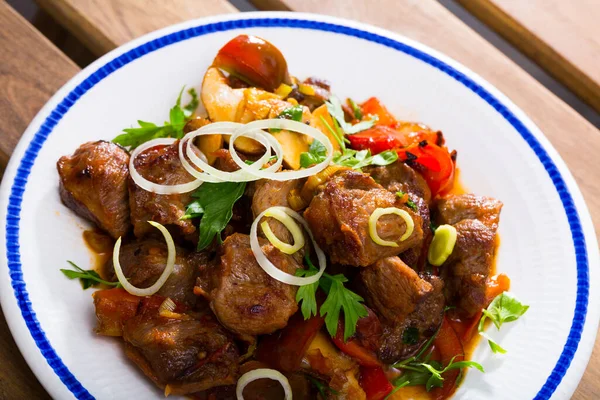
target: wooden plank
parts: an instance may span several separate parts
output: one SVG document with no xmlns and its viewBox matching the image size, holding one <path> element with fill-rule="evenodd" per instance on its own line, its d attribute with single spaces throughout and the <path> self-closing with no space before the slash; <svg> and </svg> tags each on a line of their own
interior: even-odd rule
<svg viewBox="0 0 600 400">
<path fill-rule="evenodd" d="M 0 172 L 5 167 L 12 152 L 21 135 L 31 120 L 48 99 L 70 78 L 80 69 L 2 0 L 0 4 L 0 46 L 3 50 L 3 60 L 0 66 L 0 86 L 2 93 L 0 100 L 0 113 L 2 117 L 0 125 Z"/>
<path fill-rule="evenodd" d="M 458 0 L 461 5 L 509 41 L 593 107 L 600 112 L 600 36 L 600 29 L 597 24 L 600 19 L 600 2 L 596 0 L 565 1 L 561 0 L 529 0 L 525 1 L 505 0 Z"/>
<path fill-rule="evenodd" d="M 0 114 L 2 118 L 0 124 L 0 174 L 1 174 L 20 136 L 31 120 L 52 94 L 80 69 L 2 0 L 0 6 L 0 46 L 3 50 L 3 60 L 0 66 Z M 2 312 L 0 310 L 0 399 L 51 399 L 34 376 L 19 351 L 11 335 Z"/>
<path fill-rule="evenodd" d="M 225 0 L 142 0 L 138 1 L 116 0 L 36 0 L 38 4 L 64 26 L 93 52 L 99 56 L 128 41 L 157 29 L 187 20 L 206 16 L 236 12 L 236 8 Z"/>
<path fill-rule="evenodd" d="M 496 86 L 526 112 L 541 129 L 563 157 L 581 188 L 593 218 L 596 230 L 600 234 L 600 170 L 597 166 L 597 156 L 600 152 L 600 132 L 596 128 L 495 48 L 463 23 L 437 2 L 433 0 L 381 0 L 376 7 L 364 0 L 330 0 L 325 2 L 320 0 L 253 0 L 254 4 L 261 9 L 289 10 L 327 14 L 367 22 L 402 34 L 442 51 L 470 68 Z M 573 399 L 595 399 L 600 391 L 600 336 L 589 365 Z"/>
</svg>

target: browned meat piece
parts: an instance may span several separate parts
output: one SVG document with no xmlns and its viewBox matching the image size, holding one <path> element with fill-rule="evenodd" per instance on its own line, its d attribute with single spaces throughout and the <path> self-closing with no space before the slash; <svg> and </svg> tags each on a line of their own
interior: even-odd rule
<svg viewBox="0 0 600 400">
<path fill-rule="evenodd" d="M 462 313 L 467 316 L 472 316 L 487 305 L 485 293 L 487 280 L 492 272 L 495 247 L 495 239 L 502 203 L 495 199 L 468 194 L 445 198 L 438 202 L 438 222 L 451 224 L 457 229 L 457 241 L 452 254 L 441 268 L 446 285 L 445 295 L 449 304 L 455 304 Z"/>
<path fill-rule="evenodd" d="M 288 193 L 293 189 L 300 189 L 302 183 L 298 180 L 281 181 L 265 180 L 260 180 L 255 183 L 254 193 L 252 203 L 252 212 L 255 219 L 261 212 L 271 207 L 280 206 L 289 207 L 287 199 Z M 268 218 L 269 224 L 274 234 L 281 240 L 287 243 L 292 243 L 292 236 L 288 229 L 280 222 L 272 218 Z"/>
<path fill-rule="evenodd" d="M 422 218 L 403 205 L 396 195 L 384 189 L 369 176 L 357 171 L 346 170 L 338 173 L 332 177 L 323 185 L 318 188 L 317 194 L 313 199 L 304 214 L 318 243 L 330 257 L 333 263 L 357 266 L 368 266 L 383 258 L 396 255 L 406 250 L 420 245 L 423 237 Z M 385 215 L 380 218 L 377 225 L 378 234 L 382 239 L 396 242 L 399 247 L 383 246 L 374 243 L 369 234 L 368 219 L 376 208 L 396 207 L 405 209 L 414 220 L 414 231 L 405 241 L 399 242 L 399 238 L 404 234 L 406 227 L 404 220 L 395 215 Z"/>
<path fill-rule="evenodd" d="M 120 252 L 120 263 L 124 274 L 132 285 L 141 288 L 150 287 L 162 273 L 166 265 L 168 251 L 165 243 L 157 240 L 149 239 L 135 241 L 122 246 Z M 197 275 L 196 264 L 189 261 L 189 252 L 181 247 L 176 246 L 176 259 L 174 268 L 172 273 L 157 294 L 165 297 L 169 297 L 175 301 L 191 305 L 195 304 L 197 298 L 193 293 L 193 289 Z M 107 266 L 107 273 L 112 281 L 116 280 L 112 259 Z"/>
<path fill-rule="evenodd" d="M 222 245 L 220 263 L 200 265 L 200 276 L 195 292 L 206 297 L 210 302 L 210 306 L 221 323 L 230 330 L 239 334 L 254 335 L 271 333 L 286 326 L 288 319 L 297 311 L 298 307 L 295 299 L 297 287 L 285 284 L 274 279 L 264 272 L 257 262 L 250 246 L 249 236 L 237 233 L 226 238 Z M 296 269 L 301 267 L 294 258 L 279 251 L 266 240 L 259 238 L 263 250 L 271 262 L 283 271 L 293 274 Z"/>
<path fill-rule="evenodd" d="M 449 224 L 453 225 L 463 220 L 472 219 L 477 219 L 495 231 L 498 225 L 500 212 L 503 205 L 501 201 L 488 197 L 471 194 L 462 194 L 464 195 L 451 196 L 440 200 L 437 205 L 438 206 L 439 220 L 440 224 Z"/>
<path fill-rule="evenodd" d="M 134 226 L 134 232 L 137 237 L 141 237 L 155 230 L 147 221 L 155 221 L 165 225 L 173 225 L 179 228 L 179 234 L 188 235 L 196 231 L 193 221 L 189 219 L 181 220 L 187 206 L 191 202 L 191 193 L 181 194 L 163 195 L 147 192 L 136 185 L 134 181 L 129 179 L 129 188 L 131 215 L 131 220 Z M 168 146 L 158 146 L 142 152 L 134 161 L 137 171 L 146 179 L 156 183 L 170 185 L 186 183 L 193 179 L 181 165 L 179 158 L 178 141 Z"/>
<path fill-rule="evenodd" d="M 402 162 L 398 161 L 388 166 L 370 166 L 363 169 L 364 172 L 370 174 L 374 180 L 385 188 L 395 193 L 399 191 L 415 195 L 425 200 L 427 205 L 431 200 L 431 192 L 426 182 L 422 176 L 412 168 Z"/>
<path fill-rule="evenodd" d="M 238 351 L 232 338 L 211 315 L 196 316 L 189 314 L 179 314 L 179 318 L 161 318 L 156 311 L 149 310 L 127 320 L 123 327 L 123 337 L 126 343 L 126 355 L 158 386 L 165 389 L 166 394 L 182 395 L 208 389 L 213 387 L 234 384 L 238 375 Z"/>
<path fill-rule="evenodd" d="M 239 170 L 240 168 L 235 162 L 231 156 L 229 150 L 225 149 L 221 149 L 213 153 L 216 159 L 214 166 L 217 169 L 228 172 L 233 172 Z M 245 157 L 240 154 L 240 156 L 244 161 Z"/>
<path fill-rule="evenodd" d="M 434 333 L 441 322 L 443 314 L 444 300 L 442 292 L 443 283 L 437 278 L 432 278 L 428 281 L 422 278 L 397 257 L 388 257 L 360 271 L 360 283 L 366 302 L 382 320 L 383 328 L 383 333 L 381 337 L 381 345 L 378 352 L 382 361 L 390 363 L 409 355 L 415 351 Z"/>
<path fill-rule="evenodd" d="M 60 179 L 60 196 L 64 204 L 81 216 L 95 223 L 102 229 L 107 231 L 114 239 L 124 235 L 130 230 L 129 208 L 127 186 L 129 155 L 122 147 L 106 141 L 87 142 L 78 148 L 72 156 L 62 156 L 57 163 L 57 167 Z"/>
</svg>

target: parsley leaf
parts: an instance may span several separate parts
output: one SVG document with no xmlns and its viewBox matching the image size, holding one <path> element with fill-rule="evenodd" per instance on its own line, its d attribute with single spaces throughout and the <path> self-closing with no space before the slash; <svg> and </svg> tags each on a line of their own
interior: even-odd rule
<svg viewBox="0 0 600 400">
<path fill-rule="evenodd" d="M 377 119 L 378 118 L 374 117 L 370 120 L 362 121 L 354 125 L 346 122 L 345 119 L 344 114 L 340 100 L 336 96 L 332 96 L 325 103 L 330 114 L 337 122 L 345 133 L 351 135 L 370 128 L 376 123 Z"/>
<path fill-rule="evenodd" d="M 435 387 L 442 387 L 444 379 L 442 374 L 450 370 L 468 368 L 475 368 L 481 372 L 485 372 L 483 367 L 478 363 L 474 361 L 462 361 L 454 362 L 455 356 L 445 368 L 439 361 L 419 362 L 415 360 L 405 363 L 398 363 L 393 366 L 407 371 L 393 383 L 396 386 L 401 385 L 408 386 L 425 385 L 428 392 Z"/>
<path fill-rule="evenodd" d="M 356 332 L 356 326 L 359 319 L 368 315 L 368 313 L 363 303 L 363 298 L 345 287 L 343 284 L 349 280 L 343 274 L 331 275 L 324 273 L 318 282 L 308 285 L 300 286 L 296 296 L 296 301 L 301 304 L 301 309 L 304 319 L 308 319 L 313 315 L 317 315 L 317 309 L 316 294 L 317 288 L 321 288 L 327 295 L 325 302 L 321 305 L 319 313 L 322 317 L 325 317 L 325 322 L 328 332 L 332 337 L 336 336 L 340 314 L 343 310 L 344 316 L 344 342 Z M 307 253 L 304 260 L 308 267 L 307 269 L 300 269 L 295 272 L 296 276 L 311 276 L 317 273 L 318 270 L 311 261 Z"/>
<path fill-rule="evenodd" d="M 230 182 L 212 183 L 204 182 L 192 195 L 196 200 L 189 204 L 186 210 L 186 215 L 182 218 L 193 218 L 202 215 L 199 227 L 199 238 L 197 249 L 199 252 L 211 244 L 216 234 L 220 241 L 220 233 L 225 227 L 232 217 L 232 208 L 236 201 L 243 195 L 246 184 L 245 182 Z"/>
<path fill-rule="evenodd" d="M 193 99 L 181 109 L 181 97 L 185 87 L 181 89 L 175 105 L 169 110 L 169 121 L 160 126 L 156 125 L 155 123 L 138 120 L 139 128 L 129 128 L 123 129 L 123 134 L 119 135 L 113 139 L 113 143 L 132 149 L 147 141 L 157 138 L 163 138 L 167 137 L 180 138 L 184 137 L 183 129 L 185 125 L 198 105 L 198 97 L 196 92 L 193 88 L 188 91 Z"/>
<path fill-rule="evenodd" d="M 483 314 L 479 322 L 478 329 L 479 334 L 488 340 L 490 347 L 494 353 L 506 353 L 506 350 L 503 348 L 484 332 L 484 327 L 485 319 L 488 318 L 492 321 L 498 330 L 499 330 L 503 323 L 508 322 L 512 322 L 516 320 L 524 314 L 528 310 L 529 306 L 523 304 L 509 292 L 503 292 L 494 299 L 490 304 L 487 309 L 482 310 Z"/>
<path fill-rule="evenodd" d="M 183 107 L 183 110 L 187 118 L 190 118 L 197 108 L 199 104 L 198 95 L 195 89 L 196 88 L 191 87 L 187 92 L 192 98 L 188 104 Z"/>
<path fill-rule="evenodd" d="M 72 279 L 79 279 L 82 286 L 84 290 L 95 285 L 99 283 L 104 284 L 110 286 L 121 287 L 120 282 L 109 282 L 102 279 L 96 271 L 92 270 L 84 270 L 71 261 L 67 261 L 75 270 L 63 269 L 59 269 L 67 278 Z"/>
<path fill-rule="evenodd" d="M 301 153 L 300 158 L 300 165 L 302 168 L 306 168 L 324 161 L 327 155 L 327 151 L 325 147 L 322 143 L 315 139 L 309 147 L 309 151 Z"/>
<path fill-rule="evenodd" d="M 418 342 L 419 336 L 419 332 L 417 328 L 413 327 L 408 327 L 403 331 L 402 336 L 402 340 L 404 344 L 408 344 L 410 345 L 415 344 Z"/>
<path fill-rule="evenodd" d="M 331 275 L 323 273 L 323 276 L 327 278 L 329 288 L 325 289 L 321 286 L 327 293 L 327 297 L 320 309 L 320 315 L 325 318 L 325 323 L 328 331 L 331 336 L 336 336 L 337 332 L 339 316 L 342 310 L 344 314 L 344 342 L 355 333 L 358 319 L 368 316 L 368 312 L 362 303 L 365 299 L 343 286 L 348 280 L 343 274 Z"/>
<path fill-rule="evenodd" d="M 316 292 L 319 286 L 319 280 L 311 284 L 300 286 L 297 291 L 296 298 L 297 303 L 301 304 L 301 311 L 305 320 L 310 318 L 313 315 L 317 315 L 317 309 Z M 305 254 L 305 259 L 309 269 L 297 269 L 295 275 L 302 277 L 306 277 L 314 275 L 319 271 L 312 263 L 308 257 L 308 254 Z"/>
</svg>

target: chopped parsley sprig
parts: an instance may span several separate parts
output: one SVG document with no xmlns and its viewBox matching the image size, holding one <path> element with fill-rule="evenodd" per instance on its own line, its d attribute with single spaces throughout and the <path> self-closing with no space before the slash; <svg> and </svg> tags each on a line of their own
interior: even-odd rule
<svg viewBox="0 0 600 400">
<path fill-rule="evenodd" d="M 301 304 L 301 311 L 305 319 L 309 318 L 313 315 L 317 315 L 317 308 L 316 293 L 318 288 L 321 288 L 327 295 L 326 299 L 320 308 L 319 315 L 324 317 L 327 330 L 332 337 L 337 336 L 338 322 L 342 311 L 344 315 L 344 341 L 347 341 L 356 331 L 356 326 L 359 319 L 368 315 L 368 312 L 363 304 L 364 300 L 362 297 L 348 289 L 343 285 L 349 280 L 342 274 L 331 275 L 324 273 L 318 282 L 308 285 L 300 286 L 296 298 L 297 302 Z M 312 264 L 308 255 L 305 255 L 305 261 L 308 267 L 307 269 L 300 269 L 296 271 L 296 276 L 301 276 L 305 277 L 314 275 L 318 272 L 317 268 Z"/>
<path fill-rule="evenodd" d="M 487 339 L 491 349 L 495 353 L 499 353 L 503 354 L 508 352 L 503 348 L 488 335 L 484 331 L 486 317 L 490 319 L 496 327 L 499 330 L 503 323 L 516 321 L 520 317 L 528 310 L 529 306 L 523 304 L 509 292 L 503 292 L 495 298 L 490 304 L 487 309 L 482 310 L 483 314 L 479 322 L 478 329 L 479 334 L 486 339 Z"/>
<path fill-rule="evenodd" d="M 84 290 L 97 284 L 103 284 L 108 286 L 121 287 L 120 282 L 110 282 L 102 279 L 96 271 L 92 270 L 84 270 L 71 261 L 66 261 L 75 269 L 59 269 L 67 278 L 72 279 L 79 279 L 82 286 Z"/>
<path fill-rule="evenodd" d="M 137 120 L 139 127 L 123 129 L 124 133 L 114 138 L 113 143 L 132 149 L 150 140 L 158 138 L 176 138 L 180 139 L 184 136 L 183 129 L 186 123 L 190 120 L 193 113 L 199 104 L 197 92 L 193 87 L 186 92 L 192 97 L 188 104 L 181 106 L 181 97 L 185 87 L 181 90 L 174 106 L 170 109 L 169 116 L 169 120 L 162 125 L 156 125 L 155 123 Z"/>
</svg>

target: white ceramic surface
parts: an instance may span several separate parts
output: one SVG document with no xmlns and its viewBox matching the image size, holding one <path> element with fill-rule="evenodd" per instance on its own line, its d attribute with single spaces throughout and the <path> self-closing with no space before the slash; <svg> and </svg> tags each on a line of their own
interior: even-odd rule
<svg viewBox="0 0 600 400">
<path fill-rule="evenodd" d="M 512 277 L 512 292 L 532 307 L 519 322 L 505 325 L 500 333 L 489 330 L 509 352 L 506 356 L 494 356 L 483 342 L 472 357 L 484 365 L 487 373 L 470 372 L 455 398 L 469 399 L 527 399 L 536 397 L 566 399 L 574 392 L 587 363 L 596 333 L 599 313 L 598 294 L 599 271 L 598 248 L 591 220 L 581 195 L 569 171 L 537 127 L 501 93 L 466 68 L 434 50 L 390 32 L 357 23 L 315 15 L 280 13 L 251 13 L 196 20 L 157 31 L 125 45 L 97 60 L 66 84 L 43 108 L 24 134 L 5 173 L 0 194 L 0 235 L 3 251 L 0 266 L 0 292 L 3 309 L 17 344 L 40 381 L 55 399 L 73 398 L 136 399 L 164 398 L 162 394 L 126 358 L 118 341 L 93 334 L 95 320 L 91 294 L 59 273 L 69 259 L 86 268 L 92 259 L 82 240 L 82 231 L 89 225 L 61 204 L 58 194 L 58 176 L 54 165 L 60 156 L 72 153 L 83 141 L 112 138 L 139 119 L 158 122 L 168 119 L 168 111 L 183 85 L 199 87 L 203 74 L 220 47 L 238 33 L 258 34 L 275 44 L 286 56 L 291 73 L 298 77 L 317 76 L 329 79 L 336 94 L 360 100 L 376 95 L 398 118 L 421 121 L 444 132 L 449 147 L 457 149 L 462 181 L 473 192 L 500 198 L 505 204 L 501 217 L 498 270 Z M 170 33 L 217 22 L 244 19 L 244 27 L 231 29 L 226 23 L 212 26 L 215 32 L 189 31 L 190 38 L 169 45 L 164 38 L 160 48 L 141 56 L 104 77 L 68 108 L 50 118 L 58 120 L 45 141 L 35 136 L 52 111 L 73 90 L 99 69 L 122 54 L 134 55 L 144 51 L 127 52 Z M 586 246 L 577 240 L 580 249 L 579 282 L 581 293 L 590 292 L 582 335 L 567 348 L 567 370 L 549 378 L 564 350 L 573 322 L 578 281 L 574 239 L 582 231 Z M 556 167 L 555 184 L 564 182 L 577 211 L 570 224 L 556 186 L 542 163 L 544 149 L 550 157 L 545 165 L 552 172 Z M 29 303 L 19 303 L 13 286 L 21 268 Z M 53 355 L 36 330 L 41 329 L 60 361 L 46 362 Z M 38 321 L 26 325 L 22 310 L 32 309 Z M 22 197 L 17 193 L 25 178 L 26 182 Z M 293 18 L 301 22 L 287 22 L 273 18 Z M 586 304 L 579 302 L 579 316 Z M 341 28 L 309 21 L 332 23 Z"/>
</svg>

